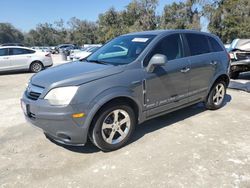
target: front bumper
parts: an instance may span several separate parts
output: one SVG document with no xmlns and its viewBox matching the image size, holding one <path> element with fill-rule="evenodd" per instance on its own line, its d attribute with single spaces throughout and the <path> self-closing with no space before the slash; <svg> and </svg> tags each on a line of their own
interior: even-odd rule
<svg viewBox="0 0 250 188">
<path fill-rule="evenodd" d="M 88 128 L 84 124 L 86 117 L 78 118 L 72 118 L 72 114 L 76 113 L 80 113 L 81 105 L 70 105 L 62 107 L 52 106 L 45 100 L 41 99 L 35 100 L 28 99 L 25 93 L 21 100 L 22 108 L 24 112 L 26 120 L 33 125 L 43 130 L 45 134 L 57 142 L 64 144 L 71 145 L 83 145 L 87 142 Z"/>
</svg>

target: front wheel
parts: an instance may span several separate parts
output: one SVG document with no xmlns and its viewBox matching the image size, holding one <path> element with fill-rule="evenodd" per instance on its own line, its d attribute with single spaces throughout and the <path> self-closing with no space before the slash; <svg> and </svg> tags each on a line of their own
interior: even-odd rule
<svg viewBox="0 0 250 188">
<path fill-rule="evenodd" d="M 92 126 L 93 126 L 92 130 L 90 130 L 90 138 L 93 143 L 99 148 L 104 151 L 112 151 L 120 148 L 125 145 L 130 138 L 133 132 L 135 127 L 136 121 L 135 115 L 133 109 L 129 106 L 125 104 L 112 104 L 103 108 L 98 114 L 96 118 L 95 118 Z"/>
<path fill-rule="evenodd" d="M 219 80 L 221 81 L 216 82 L 213 86 L 210 92 L 209 93 L 207 98 L 205 102 L 205 105 L 207 109 L 214 110 L 221 108 L 223 106 L 224 98 L 225 100 L 226 90 L 226 84 L 223 80 Z"/>
</svg>

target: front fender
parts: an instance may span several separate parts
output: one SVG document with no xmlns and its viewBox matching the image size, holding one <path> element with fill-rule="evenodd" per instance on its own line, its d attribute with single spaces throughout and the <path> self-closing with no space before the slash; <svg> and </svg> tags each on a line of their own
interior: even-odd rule
<svg viewBox="0 0 250 188">
<path fill-rule="evenodd" d="M 126 97 L 134 101 L 138 107 L 139 111 L 138 115 L 140 119 L 140 117 L 142 113 L 142 109 L 141 106 L 140 101 L 137 100 L 138 96 L 136 96 L 132 93 L 135 93 L 130 89 L 126 87 L 122 87 L 122 86 L 120 87 L 110 88 L 104 91 L 95 97 L 89 104 L 88 109 L 90 109 L 88 115 L 87 115 L 85 120 L 84 127 L 88 129 L 95 115 L 102 106 L 113 99 L 121 97 Z"/>
</svg>

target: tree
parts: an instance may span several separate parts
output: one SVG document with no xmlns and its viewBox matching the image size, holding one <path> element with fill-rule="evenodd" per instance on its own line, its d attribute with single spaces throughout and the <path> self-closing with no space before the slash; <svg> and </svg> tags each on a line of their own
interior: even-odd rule
<svg viewBox="0 0 250 188">
<path fill-rule="evenodd" d="M 102 44 L 103 43 L 119 35 L 123 34 L 123 22 L 121 17 L 121 13 L 117 12 L 114 8 L 110 8 L 107 12 L 104 13 L 99 15 L 98 26 L 98 30 L 99 40 Z"/>
<path fill-rule="evenodd" d="M 231 42 L 233 39 L 238 38 L 250 38 L 250 1 L 248 0 L 215 0 L 206 4 L 204 7 L 205 15 L 209 18 L 210 22 L 208 27 L 209 31 L 219 36 L 223 41 L 224 42 Z"/>
<path fill-rule="evenodd" d="M 85 20 L 81 20 L 74 17 L 70 19 L 70 20 L 68 23 L 69 27 L 70 27 L 68 32 L 69 34 L 69 40 L 72 43 L 79 45 L 95 43 L 97 40 L 96 33 L 97 27 L 95 23 L 93 22 L 89 22 Z"/>
<path fill-rule="evenodd" d="M 43 24 L 38 24 L 36 28 L 31 30 L 27 35 L 26 40 L 26 42 L 33 46 L 52 46 L 57 44 L 56 37 L 57 39 L 57 32 L 55 28 L 53 28 L 53 25 L 49 23 L 45 23 Z"/>
<path fill-rule="evenodd" d="M 177 3 L 175 2 L 171 4 L 164 7 L 164 12 L 161 18 L 161 23 L 160 27 L 164 29 L 194 29 L 199 30 L 201 29 L 200 22 L 200 13 L 199 13 L 197 8 L 195 7 L 198 1 L 196 0 L 188 0 L 185 2 L 181 2 Z"/>
<path fill-rule="evenodd" d="M 158 24 L 157 19 L 156 13 L 155 13 L 157 5 L 158 5 L 158 0 L 133 0 L 126 8 L 126 9 L 123 13 L 124 26 L 125 25 L 127 25 L 129 27 L 129 31 L 137 31 L 152 30 L 156 29 Z"/>
<path fill-rule="evenodd" d="M 22 33 L 22 32 L 17 29 L 12 25 L 9 23 L 0 23 L 0 44 L 3 43 L 9 43 L 13 42 L 22 43 L 24 39 L 24 37 Z"/>
</svg>

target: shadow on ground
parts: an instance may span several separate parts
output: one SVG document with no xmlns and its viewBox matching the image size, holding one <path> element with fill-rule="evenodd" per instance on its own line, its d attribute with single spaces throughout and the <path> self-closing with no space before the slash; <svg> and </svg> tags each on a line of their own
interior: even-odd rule
<svg viewBox="0 0 250 188">
<path fill-rule="evenodd" d="M 136 129 L 133 135 L 133 136 L 128 144 L 130 144 L 138 140 L 144 136 L 144 135 L 149 134 L 153 132 L 168 126 L 170 126 L 175 123 L 191 117 L 203 112 L 207 110 L 206 109 L 202 102 L 197 104 L 180 110 L 179 110 L 153 119 L 136 126 Z M 92 141 L 88 141 L 85 146 L 68 146 L 57 143 L 55 141 L 51 140 L 51 141 L 59 146 L 64 147 L 64 148 L 74 152 L 81 153 L 91 153 L 98 152 L 101 151 L 90 142 Z M 228 103 L 231 101 L 231 96 L 227 94 L 225 98 L 225 101 L 223 107 Z"/>
<path fill-rule="evenodd" d="M 5 72 L 1 72 L 0 75 L 0 76 L 13 75 L 26 74 L 30 73 L 31 75 L 31 72 L 27 71 L 3 71 Z"/>
</svg>

